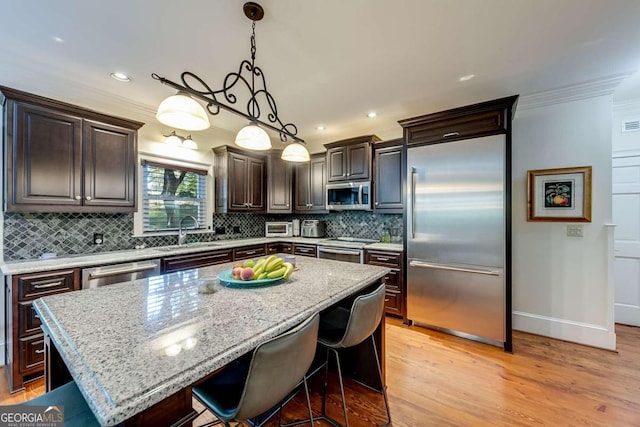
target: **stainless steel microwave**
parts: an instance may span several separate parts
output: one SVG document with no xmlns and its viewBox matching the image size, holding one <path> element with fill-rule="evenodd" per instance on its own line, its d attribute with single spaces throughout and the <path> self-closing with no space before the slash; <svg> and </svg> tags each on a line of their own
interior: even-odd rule
<svg viewBox="0 0 640 427">
<path fill-rule="evenodd" d="M 336 183 L 327 184 L 326 189 L 326 209 L 331 210 L 371 210 L 371 181 L 350 181 L 352 182 Z"/>
<path fill-rule="evenodd" d="M 289 237 L 293 235 L 293 226 L 292 222 L 277 222 L 267 221 L 265 224 L 265 237 Z"/>
</svg>

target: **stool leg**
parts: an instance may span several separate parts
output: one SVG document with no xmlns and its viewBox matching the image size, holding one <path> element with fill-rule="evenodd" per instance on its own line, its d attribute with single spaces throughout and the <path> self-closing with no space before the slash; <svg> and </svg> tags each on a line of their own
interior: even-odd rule
<svg viewBox="0 0 640 427">
<path fill-rule="evenodd" d="M 326 347 L 325 369 L 325 374 L 323 390 L 322 411 L 322 415 L 326 415 L 326 402 L 328 386 L 328 382 L 329 354 L 329 349 L 330 348 Z"/>
<path fill-rule="evenodd" d="M 347 414 L 346 401 L 344 392 L 344 388 L 342 375 L 341 370 L 341 365 L 338 352 L 336 349 L 331 349 L 334 353 L 336 358 L 340 387 L 341 394 L 343 407 L 343 411 L 345 422 L 345 427 L 349 427 L 348 417 Z"/>
<path fill-rule="evenodd" d="M 386 386 L 383 379 L 380 362 L 377 350 L 375 339 L 373 335 L 371 335 L 372 343 L 377 364 L 380 379 L 382 387 L 383 394 L 387 415 L 388 421 L 385 427 L 391 425 L 391 418 L 387 395 L 386 390 Z"/>
<path fill-rule="evenodd" d="M 310 401 L 310 397 L 308 388 L 306 374 L 303 379 L 308 408 L 309 413 L 310 425 L 313 427 L 314 423 L 314 422 L 311 405 Z"/>
</svg>

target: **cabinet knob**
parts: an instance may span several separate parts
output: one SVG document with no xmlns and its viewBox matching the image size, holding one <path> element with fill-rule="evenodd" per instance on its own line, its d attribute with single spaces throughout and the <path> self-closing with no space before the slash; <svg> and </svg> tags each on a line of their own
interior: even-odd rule
<svg viewBox="0 0 640 427">
<path fill-rule="evenodd" d="M 343 173 L 342 176 L 345 177 L 348 175 L 345 173 Z"/>
<path fill-rule="evenodd" d="M 351 174 L 352 173 L 350 173 L 345 174 L 347 175 L 348 178 Z"/>
<path fill-rule="evenodd" d="M 375 204 L 377 207 L 379 204 L 379 202 L 376 201 Z"/>
<path fill-rule="evenodd" d="M 90 196 L 86 196 L 86 200 L 90 201 L 91 199 L 92 201 L 92 197 Z"/>
<path fill-rule="evenodd" d="M 81 200 L 81 196 L 80 195 L 76 195 L 75 198 L 77 200 Z"/>
<path fill-rule="evenodd" d="M 289 207 L 291 205 L 287 204 L 286 203 L 286 207 Z"/>
</svg>

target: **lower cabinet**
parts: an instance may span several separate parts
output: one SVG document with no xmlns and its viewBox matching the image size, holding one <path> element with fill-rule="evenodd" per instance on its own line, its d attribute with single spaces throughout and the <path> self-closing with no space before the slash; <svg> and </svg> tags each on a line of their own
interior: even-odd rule
<svg viewBox="0 0 640 427">
<path fill-rule="evenodd" d="M 28 381 L 41 377 L 44 372 L 44 337 L 40 327 L 41 323 L 33 308 L 33 300 L 46 296 L 80 289 L 80 271 L 77 267 L 62 270 L 6 276 L 5 291 L 5 334 L 6 340 L 5 355 L 6 363 L 5 368 L 10 393 L 23 389 Z"/>
<path fill-rule="evenodd" d="M 297 255 L 311 257 L 317 257 L 317 249 L 316 245 L 308 244 L 304 244 L 294 243 L 294 254 Z"/>
<path fill-rule="evenodd" d="M 404 262 L 403 253 L 374 250 L 366 250 L 365 259 L 365 264 L 376 265 L 393 269 L 383 278 L 386 288 L 385 309 L 386 313 L 406 319 L 406 292 L 403 277 L 403 268 Z"/>
<path fill-rule="evenodd" d="M 293 254 L 294 248 L 292 243 L 280 242 L 266 244 L 267 255 L 272 255 L 280 253 Z"/>
<path fill-rule="evenodd" d="M 244 246 L 246 247 L 237 248 L 233 250 L 233 259 L 234 261 L 246 259 L 250 259 L 266 255 L 265 244 L 258 244 L 260 245 Z"/>
<path fill-rule="evenodd" d="M 193 254 L 180 255 L 164 258 L 161 261 L 161 269 L 163 274 L 189 269 L 202 267 L 233 261 L 233 251 L 229 249 L 227 250 L 221 250 L 195 253 Z"/>
</svg>

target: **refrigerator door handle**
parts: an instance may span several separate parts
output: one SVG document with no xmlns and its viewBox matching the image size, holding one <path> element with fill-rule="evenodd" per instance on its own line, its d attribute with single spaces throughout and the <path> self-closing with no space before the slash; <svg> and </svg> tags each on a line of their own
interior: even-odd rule
<svg viewBox="0 0 640 427">
<path fill-rule="evenodd" d="M 416 226 L 415 213 L 415 203 L 416 199 L 415 194 L 416 186 L 415 188 L 416 182 L 416 176 L 417 172 L 415 167 L 412 167 L 411 170 L 411 232 L 412 238 L 415 238 L 415 230 Z"/>
<path fill-rule="evenodd" d="M 452 271 L 464 272 L 476 274 L 481 274 L 495 276 L 500 276 L 500 271 L 492 270 L 473 269 L 467 268 L 458 267 L 433 264 L 427 262 L 417 261 L 411 261 L 408 266 L 424 268 L 438 269 Z"/>
</svg>

